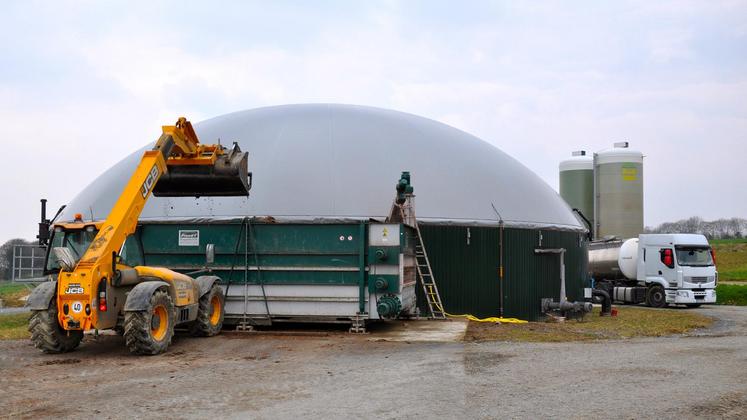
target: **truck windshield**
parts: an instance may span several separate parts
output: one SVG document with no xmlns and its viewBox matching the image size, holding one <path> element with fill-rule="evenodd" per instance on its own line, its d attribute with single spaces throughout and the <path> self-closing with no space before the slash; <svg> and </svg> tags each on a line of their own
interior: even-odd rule
<svg viewBox="0 0 747 420">
<path fill-rule="evenodd" d="M 675 249 L 678 264 L 684 266 L 710 266 L 714 265 L 709 247 L 684 246 L 676 246 Z"/>
<path fill-rule="evenodd" d="M 49 271 L 58 271 L 60 267 L 51 250 L 55 247 L 65 247 L 71 250 L 73 255 L 76 257 L 76 262 L 81 258 L 95 237 L 98 231 L 91 226 L 85 229 L 65 231 L 66 230 L 55 230 L 49 246 L 50 251 L 47 256 L 46 269 Z"/>
</svg>

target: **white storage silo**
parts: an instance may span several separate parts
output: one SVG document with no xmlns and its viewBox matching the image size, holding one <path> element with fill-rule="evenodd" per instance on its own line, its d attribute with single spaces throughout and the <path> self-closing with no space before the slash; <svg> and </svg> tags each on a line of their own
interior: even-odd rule
<svg viewBox="0 0 747 420">
<path fill-rule="evenodd" d="M 627 142 L 615 144 L 614 148 L 599 152 L 594 155 L 594 187 L 596 194 L 594 205 L 595 237 L 616 236 L 624 239 L 636 237 L 643 232 L 644 223 L 643 218 L 643 156 L 641 152 L 629 149 Z"/>
<path fill-rule="evenodd" d="M 590 225 L 588 229 L 593 230 L 594 222 L 594 171 L 593 158 L 587 155 L 585 151 L 574 152 L 571 158 L 561 161 L 559 165 L 559 191 L 560 195 L 572 209 L 578 209 L 588 221 Z"/>
</svg>

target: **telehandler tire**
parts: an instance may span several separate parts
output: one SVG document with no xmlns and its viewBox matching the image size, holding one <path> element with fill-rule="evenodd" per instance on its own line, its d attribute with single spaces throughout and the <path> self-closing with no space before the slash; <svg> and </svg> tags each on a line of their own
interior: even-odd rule
<svg viewBox="0 0 747 420">
<path fill-rule="evenodd" d="M 189 329 L 191 336 L 200 336 L 204 337 L 217 335 L 221 330 L 225 314 L 224 303 L 225 305 L 225 298 L 223 290 L 217 285 L 213 285 L 209 292 L 204 295 L 200 298 L 197 319 L 190 325 Z"/>
<path fill-rule="evenodd" d="M 126 345 L 131 353 L 143 355 L 155 355 L 165 352 L 171 342 L 174 333 L 175 319 L 176 315 L 174 305 L 168 293 L 162 290 L 157 290 L 151 297 L 148 309 L 141 311 L 131 311 L 125 313 L 124 335 Z"/>
<path fill-rule="evenodd" d="M 48 309 L 44 310 L 34 310 L 29 320 L 29 325 L 28 329 L 31 334 L 31 340 L 35 347 L 48 354 L 53 354 L 69 352 L 77 348 L 83 337 L 83 331 L 78 330 L 66 331 L 59 324 L 57 317 L 57 306 L 56 299 L 53 299 Z"/>
</svg>

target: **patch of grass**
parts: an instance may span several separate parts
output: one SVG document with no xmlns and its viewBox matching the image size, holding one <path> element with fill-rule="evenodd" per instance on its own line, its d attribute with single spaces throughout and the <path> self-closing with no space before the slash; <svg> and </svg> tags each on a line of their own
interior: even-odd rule
<svg viewBox="0 0 747 420">
<path fill-rule="evenodd" d="M 26 303 L 21 299 L 30 294 L 30 290 L 23 284 L 8 282 L 0 282 L 0 298 L 3 302 L 3 306 L 8 307 L 22 307 Z"/>
<path fill-rule="evenodd" d="M 712 240 L 711 244 L 716 254 L 716 261 L 719 274 L 719 280 L 724 281 L 742 281 L 747 282 L 747 239 L 726 239 L 724 240 Z"/>
<path fill-rule="evenodd" d="M 0 315 L 0 340 L 28 338 L 30 336 L 28 330 L 28 322 L 30 315 L 29 313 L 23 313 L 17 314 Z"/>
<path fill-rule="evenodd" d="M 719 270 L 719 281 L 722 281 L 732 283 L 743 283 L 747 284 L 747 270 L 737 270 L 733 271 L 726 272 L 723 276 Z"/>
<path fill-rule="evenodd" d="M 630 307 L 618 307 L 618 317 L 599 317 L 599 307 L 581 321 L 572 320 L 561 323 L 531 322 L 527 324 L 498 324 L 470 322 L 464 339 L 468 341 L 505 341 L 550 342 L 586 341 L 604 339 L 620 339 L 640 337 L 662 336 L 685 333 L 694 329 L 707 327 L 712 324 L 713 319 L 698 313 L 696 310 L 676 309 L 654 309 Z"/>
<path fill-rule="evenodd" d="M 747 306 L 747 285 L 731 284 L 720 284 L 716 287 L 717 299 L 717 304 L 728 305 Z"/>
<path fill-rule="evenodd" d="M 733 239 L 713 239 L 709 240 L 709 243 L 719 245 L 728 244 L 732 244 L 747 243 L 747 238 L 735 238 Z"/>
</svg>

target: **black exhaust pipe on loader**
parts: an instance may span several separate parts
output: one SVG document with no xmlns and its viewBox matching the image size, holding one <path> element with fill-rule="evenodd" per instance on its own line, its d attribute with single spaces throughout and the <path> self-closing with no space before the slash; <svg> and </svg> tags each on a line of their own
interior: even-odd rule
<svg viewBox="0 0 747 420">
<path fill-rule="evenodd" d="M 220 155 L 213 165 L 193 165 L 187 164 L 169 165 L 167 173 L 163 174 L 153 189 L 153 195 L 160 197 L 189 197 L 212 196 L 248 196 L 250 191 L 252 174 L 248 171 L 248 153 L 241 151 L 237 143 L 234 143 L 232 149 L 227 153 Z"/>
<path fill-rule="evenodd" d="M 41 214 L 40 221 L 38 224 L 38 233 L 36 237 L 40 246 L 44 246 L 48 243 L 50 236 L 50 220 L 47 219 L 46 213 L 46 209 L 47 199 L 41 199 Z"/>
</svg>

